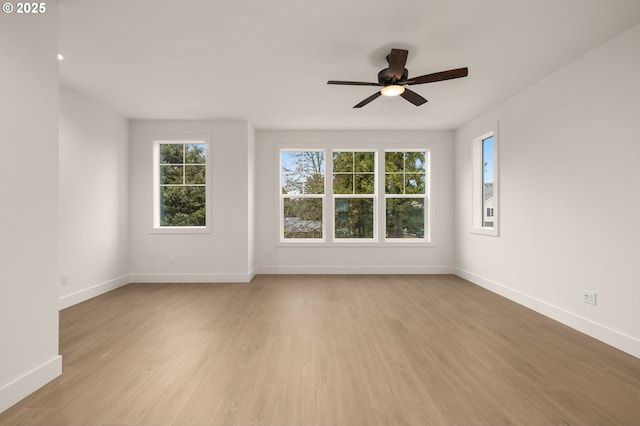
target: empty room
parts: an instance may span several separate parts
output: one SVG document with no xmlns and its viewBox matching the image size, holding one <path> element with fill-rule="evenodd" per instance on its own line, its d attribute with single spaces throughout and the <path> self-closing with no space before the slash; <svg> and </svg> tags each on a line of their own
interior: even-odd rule
<svg viewBox="0 0 640 426">
<path fill-rule="evenodd" d="M 0 425 L 640 425 L 640 279 L 633 269 L 640 259 L 640 65 L 640 4 L 637 0 L 443 1 L 269 1 L 63 0 L 28 3 L 6 0 L 0 17 L 0 136 L 2 151 L 0 317 Z"/>
</svg>

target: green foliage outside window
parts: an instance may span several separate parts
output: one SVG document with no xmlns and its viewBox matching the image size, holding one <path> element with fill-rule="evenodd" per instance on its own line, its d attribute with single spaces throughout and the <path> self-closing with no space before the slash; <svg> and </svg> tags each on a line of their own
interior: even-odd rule
<svg viewBox="0 0 640 426">
<path fill-rule="evenodd" d="M 426 186 L 426 164 L 424 152 L 387 152 L 385 155 L 385 189 L 387 194 L 424 194 Z"/>
<path fill-rule="evenodd" d="M 319 198 L 284 198 L 284 232 L 285 238 L 322 238 L 323 234 L 322 217 L 323 199 Z"/>
<path fill-rule="evenodd" d="M 374 202 L 373 197 L 346 197 L 350 195 L 375 195 L 375 152 L 349 152 L 335 151 L 333 155 L 333 194 L 337 196 L 334 202 L 335 238 L 374 238 Z"/>
<path fill-rule="evenodd" d="M 197 227 L 206 226 L 206 144 L 202 143 L 168 143 L 159 145 L 160 207 L 160 226 L 174 226 Z"/>
<path fill-rule="evenodd" d="M 332 197 L 334 217 L 334 239 L 374 239 L 376 226 L 376 151 L 333 151 L 332 156 L 332 184 L 328 192 Z M 282 150 L 281 155 L 281 169 L 280 173 L 283 215 L 283 239 L 323 239 L 323 216 L 325 192 L 325 151 L 296 151 Z M 385 153 L 384 165 L 385 211 L 385 236 L 391 239 L 425 239 L 427 176 L 427 153 L 423 151 L 398 151 Z M 167 171 L 167 176 L 171 173 L 180 174 L 176 171 Z"/>
<path fill-rule="evenodd" d="M 424 238 L 424 199 L 416 198 L 388 198 L 386 201 L 386 238 Z"/>
<path fill-rule="evenodd" d="M 425 201 L 424 196 L 426 189 L 426 152 L 385 152 L 385 191 L 387 195 L 386 202 L 386 238 L 425 238 Z"/>
<path fill-rule="evenodd" d="M 374 214 L 373 209 L 374 207 L 373 198 L 335 198 L 335 238 L 374 238 Z"/>
<path fill-rule="evenodd" d="M 322 195 L 325 191 L 325 160 L 323 151 L 281 151 L 281 191 L 283 195 L 283 219 L 284 239 L 319 239 L 323 237 L 323 200 Z"/>
<path fill-rule="evenodd" d="M 373 152 L 334 152 L 333 157 L 333 194 L 374 194 L 375 190 L 375 156 Z"/>
</svg>

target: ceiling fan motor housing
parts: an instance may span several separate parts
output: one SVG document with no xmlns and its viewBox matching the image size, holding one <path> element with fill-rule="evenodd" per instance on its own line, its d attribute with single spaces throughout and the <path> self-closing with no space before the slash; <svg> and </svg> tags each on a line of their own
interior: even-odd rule
<svg viewBox="0 0 640 426">
<path fill-rule="evenodd" d="M 386 86 L 394 84 L 401 83 L 407 81 L 408 77 L 408 71 L 405 67 L 400 80 L 394 78 L 394 75 L 390 74 L 389 68 L 385 68 L 378 73 L 378 82 L 382 85 Z"/>
</svg>

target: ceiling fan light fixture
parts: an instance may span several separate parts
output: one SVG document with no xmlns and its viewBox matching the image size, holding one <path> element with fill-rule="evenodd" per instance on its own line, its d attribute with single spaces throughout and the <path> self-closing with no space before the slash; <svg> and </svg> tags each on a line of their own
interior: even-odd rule
<svg viewBox="0 0 640 426">
<path fill-rule="evenodd" d="M 385 96 L 396 96 L 400 95 L 404 93 L 405 89 L 403 86 L 399 85 L 389 85 L 381 89 L 381 94 Z"/>
</svg>

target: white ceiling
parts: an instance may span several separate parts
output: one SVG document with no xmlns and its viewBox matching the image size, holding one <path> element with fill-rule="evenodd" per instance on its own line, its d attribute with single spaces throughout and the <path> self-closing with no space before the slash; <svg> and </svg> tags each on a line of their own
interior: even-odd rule
<svg viewBox="0 0 640 426">
<path fill-rule="evenodd" d="M 227 0 L 60 0 L 60 50 L 66 59 L 59 64 L 62 83 L 102 102 L 129 118 L 184 119 L 240 118 L 248 120 L 257 128 L 300 129 L 452 129 L 627 29 L 640 22 L 640 0 L 319 0 Z M 418 108 L 400 98 L 379 98 L 360 110 L 351 107 L 375 92 L 375 87 L 326 85 L 327 80 L 377 81 L 377 72 L 386 66 L 385 56 L 392 47 L 409 49 L 407 67 L 410 77 L 468 65 L 470 77 L 411 87 L 430 101 Z"/>
</svg>

